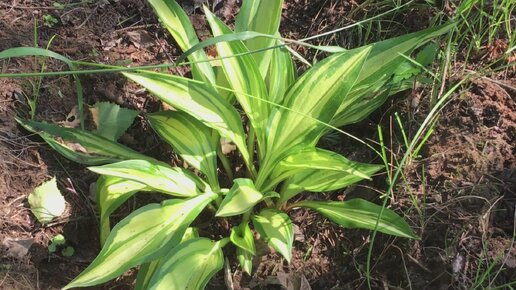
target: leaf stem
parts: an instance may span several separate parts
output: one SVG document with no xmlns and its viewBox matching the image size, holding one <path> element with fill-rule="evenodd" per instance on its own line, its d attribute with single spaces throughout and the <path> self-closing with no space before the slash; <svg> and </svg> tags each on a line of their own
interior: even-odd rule
<svg viewBox="0 0 516 290">
<path fill-rule="evenodd" d="M 221 148 L 219 147 L 218 151 L 217 149 L 217 154 L 229 179 L 232 180 L 234 179 L 234 176 L 232 171 L 230 162 L 227 157 L 223 154 Z"/>
<path fill-rule="evenodd" d="M 252 209 L 243 214 L 243 216 L 242 221 L 238 227 L 238 229 L 239 233 L 243 233 L 248 222 L 249 222 L 252 211 Z"/>
<path fill-rule="evenodd" d="M 247 146 L 249 154 L 249 162 L 252 166 L 254 159 L 254 148 L 256 136 L 255 131 L 253 126 L 249 126 L 249 129 L 247 142 Z M 248 175 L 251 176 L 251 170 L 248 166 Z"/>
</svg>

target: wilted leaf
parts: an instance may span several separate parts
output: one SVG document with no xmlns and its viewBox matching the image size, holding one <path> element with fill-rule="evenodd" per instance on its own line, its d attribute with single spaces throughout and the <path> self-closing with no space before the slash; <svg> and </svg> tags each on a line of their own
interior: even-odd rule
<svg viewBox="0 0 516 290">
<path fill-rule="evenodd" d="M 101 102 L 95 104 L 90 110 L 92 114 L 93 120 L 96 126 L 96 133 L 110 140 L 114 141 L 118 140 L 131 125 L 138 114 L 138 112 L 134 110 L 123 108 L 116 104 L 107 102 Z"/>
<path fill-rule="evenodd" d="M 44 183 L 39 186 L 29 195 L 28 200 L 32 213 L 34 214 L 40 223 L 45 224 L 49 223 L 53 219 L 63 214 L 65 207 L 66 203 L 64 198 L 61 193 L 57 187 L 56 179 L 55 177 L 50 180 Z"/>
</svg>

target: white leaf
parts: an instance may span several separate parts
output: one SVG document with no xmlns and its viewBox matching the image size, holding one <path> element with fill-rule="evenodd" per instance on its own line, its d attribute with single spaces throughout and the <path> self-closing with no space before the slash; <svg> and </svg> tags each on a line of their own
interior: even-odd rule
<svg viewBox="0 0 516 290">
<path fill-rule="evenodd" d="M 66 202 L 63 196 L 57 187 L 56 179 L 55 177 L 39 186 L 29 195 L 28 200 L 32 213 L 34 214 L 40 223 L 45 224 L 49 223 L 53 219 L 63 214 L 65 207 Z"/>
</svg>

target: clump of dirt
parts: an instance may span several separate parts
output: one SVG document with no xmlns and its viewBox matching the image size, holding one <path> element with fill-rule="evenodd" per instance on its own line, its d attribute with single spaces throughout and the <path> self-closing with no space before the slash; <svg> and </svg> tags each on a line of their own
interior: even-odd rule
<svg viewBox="0 0 516 290">
<path fill-rule="evenodd" d="M 411 247 L 410 255 L 420 264 L 422 269 L 420 279 L 429 281 L 436 280 L 428 285 L 445 288 L 451 286 L 455 289 L 464 289 L 474 286 L 479 272 L 484 273 L 491 264 L 497 265 L 497 269 L 503 269 L 492 283 L 499 285 L 515 280 L 513 272 L 515 256 L 514 245 L 514 213 L 516 202 L 516 142 L 514 133 L 516 129 L 516 106 L 511 86 L 488 78 L 480 78 L 472 81 L 471 86 L 462 94 L 454 98 L 444 109 L 433 134 L 427 143 L 426 157 L 419 165 L 418 171 L 425 174 L 427 178 L 413 172 L 409 174 L 412 184 L 418 184 L 413 190 L 419 197 L 424 199 L 420 201 L 422 208 L 415 219 L 421 219 L 425 222 L 421 226 L 422 242 Z"/>
<path fill-rule="evenodd" d="M 455 114 L 447 113 L 443 116 L 443 124 L 429 142 L 428 172 L 432 182 L 441 183 L 445 181 L 452 182 L 459 186 L 467 184 L 477 184 L 489 176 L 500 176 L 504 171 L 516 167 L 516 104 L 512 96 L 504 88 L 492 81 L 485 79 L 476 79 L 472 85 L 471 89 L 462 97 L 453 101 L 445 111 L 452 110 Z"/>
</svg>

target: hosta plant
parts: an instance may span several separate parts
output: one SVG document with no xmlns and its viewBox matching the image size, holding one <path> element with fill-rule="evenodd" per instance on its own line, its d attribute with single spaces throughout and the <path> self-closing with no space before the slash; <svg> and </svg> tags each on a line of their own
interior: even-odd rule
<svg viewBox="0 0 516 290">
<path fill-rule="evenodd" d="M 217 57 L 211 60 L 202 49 L 189 18 L 174 0 L 148 0 L 183 52 L 187 50 L 193 78 L 147 71 L 125 72 L 126 77 L 142 86 L 174 109 L 145 115 L 151 126 L 184 160 L 190 167 L 175 167 L 139 153 L 116 142 L 115 138 L 77 129 L 63 128 L 46 123 L 17 119 L 25 128 L 38 133 L 55 149 L 68 158 L 91 166 L 90 170 L 100 174 L 96 187 L 100 218 L 102 249 L 94 261 L 64 289 L 101 284 L 115 278 L 134 266 L 139 268 L 136 289 L 203 289 L 213 275 L 223 268 L 225 247 L 234 247 L 238 261 L 244 272 L 252 273 L 252 259 L 256 255 L 255 240 L 258 236 L 287 260 L 291 262 L 294 233 L 289 211 L 299 208 L 307 208 L 346 228 L 363 228 L 405 238 L 416 238 L 406 222 L 394 212 L 366 200 L 327 201 L 322 193 L 317 200 L 302 199 L 302 192 L 320 193 L 342 189 L 361 180 L 368 179 L 382 166 L 350 161 L 340 154 L 317 147 L 318 141 L 333 128 L 360 121 L 382 104 L 388 96 L 400 89 L 404 80 L 412 75 L 404 68 L 412 66 L 408 58 L 414 50 L 434 37 L 447 31 L 448 27 L 437 27 L 349 50 L 341 49 L 314 65 L 298 77 L 292 58 L 278 32 L 283 0 L 244 1 L 233 30 L 205 8 L 205 15 L 215 40 Z M 136 192 L 161 192 L 170 198 L 165 201 L 146 205 L 133 212 L 111 228 L 109 215 Z M 225 219 L 231 228 L 226 237 L 215 241 L 199 235 L 193 223 L 203 210 L 214 219 Z M 242 164 L 232 164 L 222 150 L 221 140 L 230 141 L 236 148 L 232 160 L 241 160 Z"/>
</svg>

